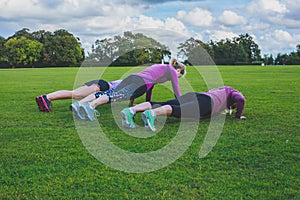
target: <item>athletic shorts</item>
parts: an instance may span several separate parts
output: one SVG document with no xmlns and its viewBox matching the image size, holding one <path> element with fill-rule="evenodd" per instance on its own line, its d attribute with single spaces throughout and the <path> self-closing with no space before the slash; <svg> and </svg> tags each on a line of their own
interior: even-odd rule
<svg viewBox="0 0 300 200">
<path fill-rule="evenodd" d="M 99 87 L 101 91 L 105 91 L 110 89 L 109 86 L 108 82 L 104 80 L 100 79 L 101 80 L 93 80 L 85 83 L 84 85 L 89 86 L 93 85 L 94 84 L 98 85 L 98 87 Z"/>
</svg>

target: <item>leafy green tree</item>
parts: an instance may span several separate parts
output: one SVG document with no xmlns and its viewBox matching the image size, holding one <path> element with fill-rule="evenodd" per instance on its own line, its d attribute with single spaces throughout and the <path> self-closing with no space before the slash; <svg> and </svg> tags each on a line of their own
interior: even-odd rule
<svg viewBox="0 0 300 200">
<path fill-rule="evenodd" d="M 217 42 L 211 41 L 207 44 L 199 40 L 192 38 L 190 38 L 183 43 L 180 43 L 178 48 L 179 50 L 179 57 L 187 57 L 189 62 L 195 65 L 201 65 L 214 64 L 214 62 L 217 64 L 230 64 L 241 63 L 246 62 L 246 55 L 243 46 L 229 39 L 224 39 Z"/>
<path fill-rule="evenodd" d="M 211 47 L 207 44 L 206 44 L 200 40 L 195 39 L 192 37 L 188 39 L 183 43 L 180 43 L 178 48 L 179 52 L 178 53 L 178 57 L 187 58 L 188 58 L 192 55 L 193 55 L 197 54 L 193 51 L 199 51 L 200 48 L 204 49 L 212 58 L 214 55 L 214 53 Z"/>
<path fill-rule="evenodd" d="M 31 34 L 33 39 L 34 39 L 44 44 L 48 41 L 51 40 L 52 36 L 52 32 L 43 30 L 38 30 L 40 31 L 36 31 Z"/>
<path fill-rule="evenodd" d="M 299 65 L 300 63 L 299 49 L 299 45 L 297 45 L 297 49 L 298 48 L 296 52 L 292 52 L 288 54 L 287 53 L 283 54 L 277 54 L 277 56 L 275 60 L 275 64 L 280 65 Z"/>
<path fill-rule="evenodd" d="M 43 46 L 43 44 L 37 41 L 29 39 L 23 36 L 19 36 L 21 37 L 14 37 L 7 40 L 5 44 L 4 44 L 6 52 L 6 58 L 8 62 L 12 67 L 32 65 L 40 59 Z"/>
<path fill-rule="evenodd" d="M 233 64 L 234 62 L 233 56 L 231 51 L 232 45 L 230 40 L 229 39 L 223 40 L 225 39 L 218 41 L 220 42 L 211 43 L 214 51 L 214 60 L 216 64 Z"/>
<path fill-rule="evenodd" d="M 286 63 L 286 61 L 288 56 L 289 55 L 285 54 L 278 53 L 276 58 L 275 59 L 275 64 L 278 65 L 285 65 Z"/>
<path fill-rule="evenodd" d="M 5 46 L 6 39 L 4 37 L 0 36 L 0 68 L 5 68 L 9 67 L 8 63 L 7 62 L 7 56 L 6 58 L 7 53 L 4 44 Z"/>
<path fill-rule="evenodd" d="M 188 39 L 183 43 L 180 43 L 178 48 L 177 49 L 179 50 L 178 55 L 178 57 L 188 57 L 188 56 L 192 51 L 193 49 L 199 45 L 199 43 L 192 37 Z"/>
<path fill-rule="evenodd" d="M 34 39 L 32 35 L 29 31 L 31 30 L 27 28 L 24 28 L 18 31 L 16 31 L 14 35 L 8 38 L 8 39 L 16 37 L 18 38 L 19 37 L 24 37 L 28 39 L 32 40 Z"/>
<path fill-rule="evenodd" d="M 255 61 L 261 61 L 261 52 L 257 44 L 254 42 L 253 37 L 246 33 L 247 34 L 242 34 L 237 37 L 233 38 L 234 42 L 242 46 L 244 50 L 247 55 L 247 62 L 250 63 L 254 62 Z"/>
<path fill-rule="evenodd" d="M 114 39 L 118 42 L 116 42 L 116 47 L 118 47 L 117 56 L 119 57 L 127 53 L 127 54 L 132 55 L 127 59 L 128 64 L 134 64 L 138 65 L 148 63 L 160 63 L 163 58 L 163 57 L 171 55 L 171 53 L 167 47 L 152 38 L 146 36 L 141 33 L 137 33 L 135 34 L 129 31 L 128 32 L 124 32 L 123 37 L 118 37 Z M 123 58 L 123 61 L 119 64 L 123 63 L 127 63 L 126 62 Z"/>
<path fill-rule="evenodd" d="M 261 61 L 260 50 L 258 47 L 258 45 L 254 42 L 252 37 L 248 34 L 243 35 L 243 34 L 238 37 L 234 37 L 233 39 L 223 39 L 219 41 L 216 42 L 210 41 L 209 46 L 212 48 L 214 57 L 213 57 L 216 64 L 250 64 L 254 62 Z"/>
<path fill-rule="evenodd" d="M 232 56 L 233 63 L 231 64 L 245 64 L 247 61 L 247 54 L 244 48 L 241 44 L 235 43 L 234 40 L 231 44 L 230 52 Z"/>
<path fill-rule="evenodd" d="M 274 59 L 272 54 L 270 55 L 265 54 L 264 57 L 263 62 L 267 65 L 273 65 L 274 63 Z"/>
<path fill-rule="evenodd" d="M 92 52 L 88 54 L 87 60 L 92 61 L 91 63 L 95 63 L 95 60 L 98 65 L 107 65 L 111 63 L 111 65 L 138 65 L 148 63 L 156 63 L 161 62 L 162 58 L 171 54 L 168 48 L 155 40 L 140 33 L 135 34 L 129 31 L 121 35 L 116 36 L 113 38 L 107 38 L 100 40 L 96 40 L 95 44 L 92 47 Z"/>
<path fill-rule="evenodd" d="M 188 39 L 183 43 L 180 43 L 178 49 L 179 51 L 177 56 L 183 60 L 188 60 L 188 62 L 194 65 L 209 65 L 213 64 L 213 60 L 212 59 L 214 55 L 213 49 L 207 44 L 206 44 L 200 40 L 195 39 L 192 37 Z"/>
<path fill-rule="evenodd" d="M 24 42 L 24 38 L 42 44 L 43 50 L 40 52 L 40 56 L 33 54 L 34 53 L 28 50 L 31 49 L 32 45 L 31 43 L 27 44 L 29 46 L 26 51 L 22 48 L 18 48 L 14 50 L 17 54 L 16 58 L 12 58 L 14 55 L 9 55 L 11 65 L 26 65 L 34 63 L 39 66 L 79 66 L 84 59 L 84 50 L 81 46 L 79 38 L 76 38 L 70 33 L 66 30 L 62 29 L 58 30 L 53 33 L 44 30 L 40 30 L 32 33 L 30 33 L 28 28 L 23 28 L 15 33 L 12 37 L 8 38 L 8 40 L 13 39 L 12 41 L 21 43 Z M 24 58 L 26 57 L 22 54 L 26 54 L 28 61 Z M 19 57 L 20 55 L 24 56 Z M 35 59 L 38 57 L 38 60 Z M 12 51 L 12 49 L 9 50 Z"/>
<path fill-rule="evenodd" d="M 133 45 L 133 39 L 129 39 L 134 35 L 130 32 L 124 32 L 123 37 L 122 35 L 116 36 L 114 38 L 113 42 L 115 45 L 114 44 L 116 55 L 115 53 L 116 58 L 121 56 L 125 54 L 130 54 L 129 52 L 133 51 L 135 49 Z M 131 57 L 130 55 L 129 57 Z"/>
<path fill-rule="evenodd" d="M 149 49 L 138 48 L 140 49 L 137 49 L 133 51 L 132 52 L 133 56 L 129 59 L 131 60 L 133 64 L 146 63 L 150 61 L 149 52 L 146 51 Z"/>
<path fill-rule="evenodd" d="M 101 65 L 105 66 L 109 64 L 115 59 L 116 59 L 116 53 L 117 49 L 115 45 L 115 44 L 111 38 L 107 38 L 100 40 L 96 40 L 95 45 L 93 43 L 92 48 L 92 52 L 88 54 L 88 59 L 96 61 L 95 62 L 95 64 L 97 63 Z"/>
<path fill-rule="evenodd" d="M 171 52 L 167 50 L 167 47 L 166 49 L 156 48 L 150 48 L 148 49 L 150 56 L 150 60 L 149 58 L 150 63 L 158 63 L 162 61 L 163 59 L 164 61 L 164 57 L 168 57 L 170 60 L 171 56 Z"/>
<path fill-rule="evenodd" d="M 77 66 L 81 64 L 84 59 L 84 52 L 82 48 L 78 38 L 75 38 L 72 34 L 65 30 L 57 30 L 49 38 L 45 39 L 43 60 L 49 62 L 45 64 L 47 64 L 53 66 Z"/>
<path fill-rule="evenodd" d="M 4 37 L 0 36 L 0 62 L 2 62 L 6 60 L 5 55 L 5 49 L 4 45 L 6 41 Z"/>
<path fill-rule="evenodd" d="M 286 63 L 284 64 L 291 65 L 299 65 L 300 63 L 300 57 L 299 57 L 297 52 L 291 52 L 286 58 Z"/>
<path fill-rule="evenodd" d="M 50 52 L 52 45 L 52 39 L 53 35 L 52 32 L 43 30 L 38 30 L 40 31 L 33 32 L 32 35 L 34 39 L 40 42 L 45 46 L 42 47 L 44 47 L 42 51 L 42 56 L 40 60 L 39 61 L 39 65 L 42 66 L 47 66 L 52 65 L 53 60 L 52 62 L 51 53 L 53 52 Z"/>
</svg>

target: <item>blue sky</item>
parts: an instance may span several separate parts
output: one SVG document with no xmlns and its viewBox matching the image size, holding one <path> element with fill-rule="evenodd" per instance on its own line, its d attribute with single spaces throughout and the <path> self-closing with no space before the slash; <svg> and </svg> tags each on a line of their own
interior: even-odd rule
<svg viewBox="0 0 300 200">
<path fill-rule="evenodd" d="M 91 46 L 96 40 L 121 34 L 125 31 L 141 32 L 149 36 L 170 47 L 175 54 L 179 42 L 183 42 L 191 36 L 204 42 L 211 40 L 216 41 L 227 38 L 232 38 L 247 33 L 251 35 L 259 46 L 263 54 L 289 53 L 296 50 L 296 45 L 300 43 L 300 0 L 229 0 L 225 1 L 209 0 L 183 0 L 179 1 L 167 0 L 91 0 L 55 0 L 51 1 L 45 0 L 0 0 L 0 35 L 6 38 L 12 35 L 17 31 L 23 28 L 29 28 L 31 32 L 39 30 L 43 30 L 54 31 L 60 29 L 65 29 L 81 39 L 81 42 L 86 51 L 90 50 Z"/>
</svg>

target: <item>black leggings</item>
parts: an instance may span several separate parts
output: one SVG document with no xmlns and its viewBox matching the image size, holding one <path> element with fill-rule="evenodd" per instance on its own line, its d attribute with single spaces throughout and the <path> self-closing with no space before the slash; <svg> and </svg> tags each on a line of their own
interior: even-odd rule
<svg viewBox="0 0 300 200">
<path fill-rule="evenodd" d="M 144 81 L 141 77 L 135 75 L 131 75 L 126 78 L 114 89 L 102 92 L 99 92 L 95 93 L 95 97 L 97 98 L 100 96 L 104 94 L 108 96 L 109 98 L 109 103 L 112 102 L 118 102 L 126 100 L 134 99 L 139 97 L 146 93 L 147 88 Z"/>
<path fill-rule="evenodd" d="M 164 102 L 150 102 L 153 106 L 154 107 L 158 105 L 160 106 L 169 105 L 172 107 L 172 111 L 171 116 L 177 117 L 178 118 L 182 117 L 191 118 L 195 118 L 199 119 L 202 118 L 206 118 L 210 116 L 212 111 L 212 105 L 213 103 L 208 95 L 193 92 L 189 92 L 175 99 Z"/>
</svg>

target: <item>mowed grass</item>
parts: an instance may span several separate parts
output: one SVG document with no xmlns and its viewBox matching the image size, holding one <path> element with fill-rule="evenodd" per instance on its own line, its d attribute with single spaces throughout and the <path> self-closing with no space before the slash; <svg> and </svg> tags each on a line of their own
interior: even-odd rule
<svg viewBox="0 0 300 200">
<path fill-rule="evenodd" d="M 75 81 L 76 86 L 99 76 L 104 69 L 90 68 L 81 69 L 82 73 L 78 76 L 78 68 L 16 69 L 0 70 L 0 191 L 0 199 L 300 199 L 300 70 L 300 66 L 218 66 L 225 85 L 229 85 L 241 91 L 247 99 L 244 115 L 248 117 L 246 121 L 236 120 L 231 116 L 227 116 L 221 136 L 211 152 L 201 160 L 198 155 L 209 124 L 208 119 L 200 122 L 195 139 L 185 153 L 173 163 L 166 167 L 149 173 L 128 173 L 111 168 L 100 162 L 90 154 L 83 144 L 76 130 L 74 121 L 69 106 L 72 100 L 53 101 L 53 113 L 43 113 L 38 111 L 34 98 L 38 95 L 62 89 L 72 89 Z M 162 130 L 153 137 L 144 139 L 131 137 L 118 127 L 109 104 L 98 108 L 102 115 L 98 119 L 106 135 L 115 145 L 132 152 L 148 152 L 157 150 L 168 144 L 176 134 L 181 120 L 173 118 L 168 118 Z M 186 79 L 195 91 L 206 91 L 207 87 L 195 68 L 190 66 Z M 120 79 L 125 73 L 131 73 L 132 68 L 108 68 L 101 77 L 108 80 Z M 153 100 L 167 100 L 174 96 L 162 85 L 154 87 Z M 180 80 L 183 93 L 189 91 L 184 81 Z M 135 119 L 138 126 L 143 124 L 139 114 Z M 143 97 L 138 99 L 136 103 L 144 101 Z M 200 71 L 206 68 L 197 67 Z M 188 119 L 185 123 L 191 123 Z"/>
</svg>

